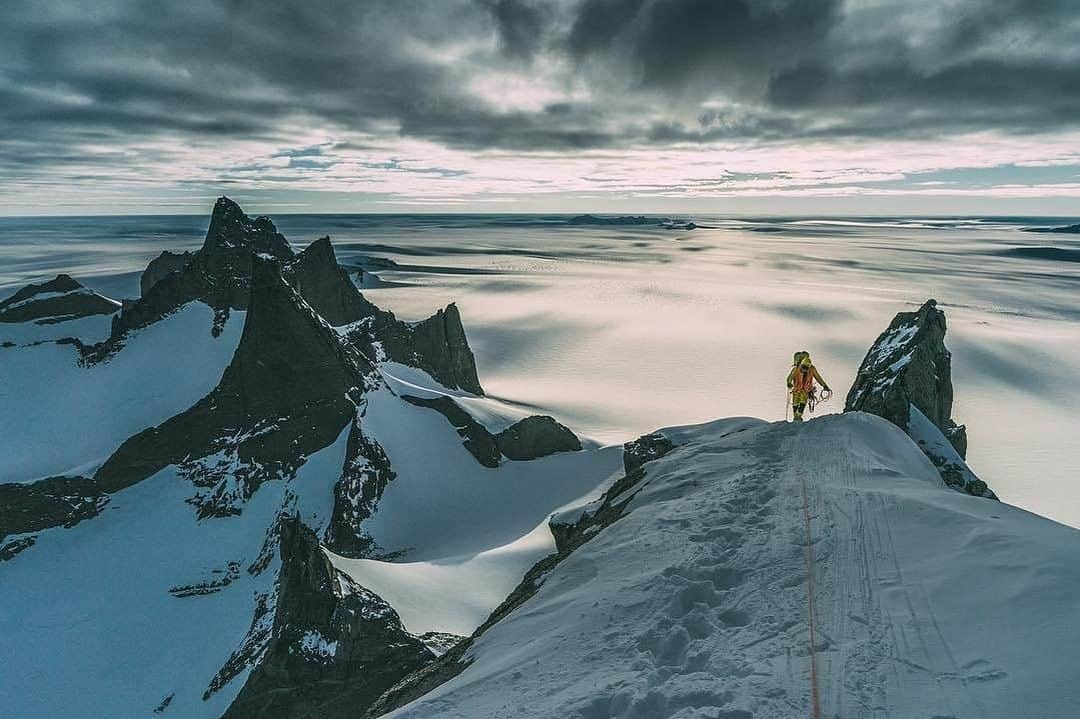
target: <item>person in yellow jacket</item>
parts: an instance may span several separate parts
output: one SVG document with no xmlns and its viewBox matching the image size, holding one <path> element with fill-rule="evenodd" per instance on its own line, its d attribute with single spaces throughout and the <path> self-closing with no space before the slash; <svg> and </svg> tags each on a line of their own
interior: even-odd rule
<svg viewBox="0 0 1080 719">
<path fill-rule="evenodd" d="M 815 379 L 826 392 L 832 392 L 812 362 L 808 352 L 800 352 L 795 354 L 795 362 L 787 378 L 787 387 L 791 393 L 792 408 L 795 421 L 803 421 L 803 415 L 811 396 L 815 390 L 814 383 Z"/>
</svg>

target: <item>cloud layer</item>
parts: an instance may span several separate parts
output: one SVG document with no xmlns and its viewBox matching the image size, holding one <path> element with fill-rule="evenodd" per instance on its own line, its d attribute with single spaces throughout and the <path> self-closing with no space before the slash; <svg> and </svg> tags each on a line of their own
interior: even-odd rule
<svg viewBox="0 0 1080 719">
<path fill-rule="evenodd" d="M 647 155 L 729 152 L 735 162 L 711 172 L 730 192 L 740 156 L 813 147 L 830 156 L 847 151 L 852 178 L 867 170 L 857 159 L 869 142 L 924 148 L 933 155 L 943 142 L 1012 144 L 1036 155 L 1004 157 L 1004 162 L 1077 163 L 1061 149 L 1080 123 L 1080 12 L 1073 0 L 391 0 L 284 2 L 280 0 L 189 0 L 183 3 L 130 0 L 8 0 L 0 10 L 0 185 L 17 201 L 42 191 L 93 199 L 100 191 L 135 197 L 140 187 L 173 188 L 182 199 L 193 184 L 209 191 L 234 183 L 252 187 L 353 193 L 407 199 L 514 192 L 513 168 L 528 164 L 549 182 L 548 191 L 568 191 L 551 167 L 569 168 L 587 157 L 614 177 L 647 169 Z M 806 179 L 805 168 L 766 163 L 757 181 Z M 670 192 L 703 190 L 691 177 L 671 177 Z M 978 157 L 960 158 L 955 167 L 986 166 Z M 629 186 L 615 182 L 617 192 L 640 192 L 641 178 Z M 912 171 L 900 162 L 887 175 Z M 600 182 L 589 191 L 610 192 Z"/>
</svg>

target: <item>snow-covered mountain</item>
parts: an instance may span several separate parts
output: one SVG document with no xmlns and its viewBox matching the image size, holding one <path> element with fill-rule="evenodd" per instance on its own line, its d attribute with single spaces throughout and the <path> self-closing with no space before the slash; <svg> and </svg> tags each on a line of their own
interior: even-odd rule
<svg viewBox="0 0 1080 719">
<path fill-rule="evenodd" d="M 200 250 L 158 255 L 141 275 L 141 297 L 117 303 L 64 276 L 25 288 L 0 304 L 0 455 L 0 703 L 8 716 L 405 717 L 968 717 L 1069 716 L 1080 698 L 1068 675 L 1080 634 L 1080 534 L 999 502 L 965 463 L 966 434 L 951 418 L 953 389 L 943 314 L 933 302 L 898 316 L 867 353 L 843 414 L 796 425 L 740 418 L 660 431 L 621 446 L 600 447 L 553 420 L 485 396 L 458 309 L 452 304 L 420 322 L 405 322 L 374 305 L 357 289 L 378 283 L 349 276 L 325 236 L 298 253 L 267 218 L 249 218 L 232 200 L 219 199 Z"/>
<path fill-rule="evenodd" d="M 374 697 L 446 648 L 449 634 L 469 633 L 553 544 L 544 524 L 548 513 L 603 486 L 618 466 L 618 449 L 583 448 L 577 437 L 550 418 L 522 418 L 520 410 L 483 397 L 459 314 L 452 304 L 423 322 L 406 323 L 366 301 L 337 263 L 328 237 L 296 253 L 267 218 L 249 219 L 235 203 L 223 198 L 216 204 L 203 248 L 187 255 L 161 255 L 144 273 L 141 297 L 96 316 L 104 300 L 87 294 L 86 313 L 53 308 L 14 319 L 0 358 L 5 393 L 0 440 L 3 462 L 0 492 L 0 630 L 4 634 L 0 703 L 17 716 L 142 716 L 154 711 L 179 716 L 261 715 L 270 706 L 276 715 L 298 715 L 331 702 L 343 716 L 363 709 L 341 696 Z M 318 538 L 338 561 L 353 561 L 375 589 L 393 581 L 378 578 L 428 563 L 436 568 L 427 605 L 403 602 L 405 626 L 386 602 L 315 556 L 309 536 Z M 83 291 L 69 277 L 18 292 L 5 308 Z"/>
</svg>

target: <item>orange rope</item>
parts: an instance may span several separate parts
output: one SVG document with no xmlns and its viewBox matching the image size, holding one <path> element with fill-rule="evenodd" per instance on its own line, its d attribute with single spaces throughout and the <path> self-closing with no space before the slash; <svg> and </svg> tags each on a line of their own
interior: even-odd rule
<svg viewBox="0 0 1080 719">
<path fill-rule="evenodd" d="M 811 526 L 805 476 L 801 476 L 803 508 L 806 532 L 806 549 L 805 554 L 807 569 L 807 580 L 809 629 L 812 715 L 813 719 L 820 719 L 820 697 L 818 684 L 815 648 L 816 644 L 814 594 L 814 552 L 812 542 Z"/>
</svg>

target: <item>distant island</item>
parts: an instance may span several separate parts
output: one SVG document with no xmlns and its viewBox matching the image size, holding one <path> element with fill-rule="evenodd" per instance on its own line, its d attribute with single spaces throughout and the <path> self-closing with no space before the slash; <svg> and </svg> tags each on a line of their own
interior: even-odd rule
<svg viewBox="0 0 1080 719">
<path fill-rule="evenodd" d="M 1080 224 L 1073 224 L 1073 225 L 1054 227 L 1049 227 L 1027 228 L 1026 231 L 1030 232 L 1051 233 L 1080 234 Z"/>
<path fill-rule="evenodd" d="M 590 214 L 586 214 L 572 217 L 566 222 L 571 225 L 588 226 L 632 226 L 655 225 L 670 229 L 694 229 L 698 226 L 693 222 L 686 222 L 665 218 L 641 216 L 613 216 L 603 217 Z"/>
<path fill-rule="evenodd" d="M 667 218 L 654 218 L 643 216 L 626 216 L 600 217 L 590 214 L 584 214 L 572 218 L 568 220 L 568 224 L 573 225 L 655 225 L 672 221 Z"/>
</svg>

